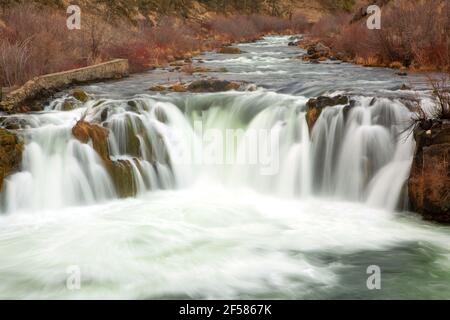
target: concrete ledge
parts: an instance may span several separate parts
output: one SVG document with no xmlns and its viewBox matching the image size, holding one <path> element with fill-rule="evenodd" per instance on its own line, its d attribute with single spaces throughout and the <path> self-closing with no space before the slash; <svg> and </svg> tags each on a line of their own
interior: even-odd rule
<svg viewBox="0 0 450 320">
<path fill-rule="evenodd" d="M 36 99 L 41 94 L 54 91 L 72 84 L 121 78 L 129 75 L 129 67 L 128 60 L 124 59 L 117 59 L 111 61 L 91 66 L 36 77 L 28 81 L 21 87 L 7 94 L 0 103 L 0 110 L 9 113 L 13 112 L 21 105 L 28 100 Z"/>
</svg>

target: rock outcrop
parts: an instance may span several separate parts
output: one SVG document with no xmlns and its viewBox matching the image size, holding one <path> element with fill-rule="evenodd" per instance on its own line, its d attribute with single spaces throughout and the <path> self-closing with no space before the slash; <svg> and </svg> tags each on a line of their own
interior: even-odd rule
<svg viewBox="0 0 450 320">
<path fill-rule="evenodd" d="M 225 80 L 207 79 L 209 80 L 198 80 L 191 83 L 189 85 L 187 88 L 188 91 L 193 92 L 201 93 L 202 92 L 220 92 L 233 90 L 237 90 L 240 88 L 241 84 L 237 82 L 233 82 Z"/>
<path fill-rule="evenodd" d="M 417 144 L 408 184 L 408 190 L 411 209 L 423 215 L 426 219 L 446 223 L 450 223 L 450 120 L 436 120 L 422 124 L 415 130 L 414 135 Z"/>
<path fill-rule="evenodd" d="M 0 128 L 0 192 L 2 191 L 3 183 L 4 179 L 9 175 L 19 168 L 22 160 L 23 143 L 19 137 L 14 133 L 6 129 Z"/>
<path fill-rule="evenodd" d="M 331 49 L 323 44 L 319 42 L 317 43 L 308 44 L 306 48 L 307 52 L 306 55 L 302 55 L 302 60 L 306 61 L 315 62 L 323 61 L 329 58 L 331 53 Z"/>
<path fill-rule="evenodd" d="M 72 133 L 81 143 L 91 143 L 94 149 L 98 154 L 102 160 L 111 178 L 116 190 L 117 195 L 122 198 L 131 197 L 136 195 L 137 189 L 133 175 L 131 163 L 132 160 L 124 160 L 112 161 L 109 155 L 108 142 L 108 130 L 96 124 L 94 124 L 81 120 L 72 128 Z"/>
<path fill-rule="evenodd" d="M 213 79 L 205 79 L 201 80 L 197 80 L 189 83 L 178 83 L 166 85 L 156 85 L 148 89 L 155 92 L 162 92 L 166 91 L 177 92 L 183 92 L 204 93 L 223 92 L 233 90 L 239 90 L 243 83 L 239 82 L 225 80 Z"/>
<path fill-rule="evenodd" d="M 324 108 L 339 105 L 345 105 L 349 103 L 349 100 L 347 96 L 338 95 L 331 97 L 325 96 L 321 96 L 317 98 L 313 98 L 308 101 L 306 105 L 307 107 L 306 120 L 311 133 L 315 123 L 319 117 L 321 113 Z"/>
</svg>

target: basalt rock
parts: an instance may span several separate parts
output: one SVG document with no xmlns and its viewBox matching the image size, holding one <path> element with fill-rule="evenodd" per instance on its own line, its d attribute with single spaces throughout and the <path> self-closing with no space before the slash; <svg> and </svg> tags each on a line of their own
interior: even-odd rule
<svg viewBox="0 0 450 320">
<path fill-rule="evenodd" d="M 218 53 L 225 54 L 241 54 L 242 52 L 239 48 L 233 47 L 223 47 L 218 50 Z"/>
<path fill-rule="evenodd" d="M 25 119 L 15 116 L 2 116 L 4 117 L 0 117 L 0 127 L 10 130 L 15 130 L 24 129 L 32 127 L 31 123 Z"/>
<path fill-rule="evenodd" d="M 81 120 L 72 128 L 72 133 L 81 143 L 91 143 L 94 149 L 102 160 L 111 178 L 116 190 L 117 195 L 122 198 L 131 197 L 136 195 L 137 189 L 133 176 L 132 166 L 131 165 L 130 160 L 124 160 L 112 161 L 109 155 L 108 142 L 108 130 L 98 125 Z"/>
<path fill-rule="evenodd" d="M 84 103 L 88 101 L 89 99 L 89 97 L 85 91 L 78 89 L 76 89 L 72 91 L 72 96 L 77 100 Z"/>
<path fill-rule="evenodd" d="M 207 79 L 209 80 L 198 80 L 191 83 L 187 88 L 187 91 L 200 93 L 201 92 L 220 92 L 233 90 L 237 90 L 241 87 L 240 83 L 223 80 Z"/>
<path fill-rule="evenodd" d="M 104 161 L 109 159 L 108 144 L 107 139 L 108 135 L 108 131 L 104 128 L 98 125 L 92 124 L 80 119 L 72 129 L 72 133 L 79 141 L 83 143 L 87 143 L 91 142 L 94 149 Z"/>
<path fill-rule="evenodd" d="M 1 128 L 0 129 L 0 193 L 3 187 L 3 182 L 5 178 L 19 168 L 22 160 L 23 147 L 23 143 L 17 135 L 11 131 Z"/>
<path fill-rule="evenodd" d="M 307 49 L 307 54 L 313 59 L 317 59 L 323 57 L 328 57 L 330 54 L 330 48 L 319 42 L 319 43 L 314 44 L 309 46 Z"/>
<path fill-rule="evenodd" d="M 349 100 L 347 96 L 338 95 L 331 97 L 325 96 L 321 96 L 317 98 L 313 98 L 308 101 L 306 105 L 307 107 L 306 119 L 310 132 L 312 132 L 313 127 L 315 123 L 319 117 L 321 113 L 324 108 L 339 105 L 345 105 L 349 103 Z"/>
<path fill-rule="evenodd" d="M 416 141 L 416 147 L 414 158 L 408 183 L 408 191 L 411 209 L 423 215 L 425 219 L 445 223 L 450 223 L 450 120 L 434 120 L 425 122 L 418 127 L 414 132 L 414 137 Z"/>
</svg>

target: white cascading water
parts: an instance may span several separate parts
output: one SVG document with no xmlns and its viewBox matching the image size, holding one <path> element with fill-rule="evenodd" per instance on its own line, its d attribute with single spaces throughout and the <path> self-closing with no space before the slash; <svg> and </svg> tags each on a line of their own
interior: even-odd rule
<svg viewBox="0 0 450 320">
<path fill-rule="evenodd" d="M 127 101 L 111 101 L 89 102 L 83 107 L 72 112 L 50 113 L 38 116 L 34 115 L 24 115 L 23 119 L 30 124 L 23 134 L 26 143 L 20 172 L 12 175 L 5 180 L 5 188 L 1 195 L 2 201 L 2 211 L 11 213 L 26 210 L 56 209 L 71 206 L 93 204 L 117 197 L 113 183 L 100 157 L 90 144 L 83 144 L 74 137 L 71 131 L 77 120 L 86 112 L 86 121 L 100 124 L 103 110 L 108 110 L 109 114 L 102 124 L 109 129 L 108 141 L 111 159 L 116 160 L 127 160 L 130 165 L 138 195 L 150 190 L 167 189 L 187 185 L 192 178 L 192 171 L 177 165 L 180 161 L 171 162 L 172 158 L 176 160 L 185 150 L 189 151 L 193 142 L 188 139 L 189 135 L 194 139 L 192 131 L 181 113 L 174 105 L 145 98 L 134 102 L 137 110 L 131 111 Z M 60 110 L 65 99 L 58 99 L 49 105 L 49 109 Z M 133 138 L 138 140 L 135 150 L 129 150 L 130 142 Z M 173 136 L 181 130 L 186 141 Z"/>
<path fill-rule="evenodd" d="M 374 103 L 367 97 L 354 97 L 356 105 L 346 111 L 343 105 L 327 108 L 322 112 L 310 136 L 305 117 L 306 98 L 257 91 L 250 93 L 232 93 L 191 96 L 178 107 L 168 101 L 158 101 L 146 96 L 141 96 L 129 101 L 103 100 L 90 102 L 82 109 L 87 111 L 86 120 L 108 128 L 110 157 L 114 160 L 129 160 L 138 195 L 150 190 L 188 187 L 198 175 L 215 179 L 220 183 L 249 186 L 264 192 L 293 197 L 306 197 L 317 195 L 367 202 L 376 206 L 382 205 L 395 210 L 408 175 L 413 149 L 411 137 L 402 140 L 402 131 L 410 113 L 402 103 L 386 99 L 379 99 Z M 57 115 L 47 114 L 46 118 L 58 124 L 44 122 L 25 135 L 27 141 L 22 170 L 7 179 L 3 199 L 3 211 L 12 212 L 21 209 L 43 209 L 94 203 L 115 197 L 115 190 L 101 160 L 92 147 L 81 143 L 71 135 L 71 128 L 82 113 L 78 110 L 57 120 Z M 232 151 L 223 147 L 223 164 L 211 166 L 201 164 L 216 147 L 201 142 L 203 137 L 196 135 L 194 122 L 200 119 L 203 126 L 203 133 L 213 129 L 223 132 L 230 128 L 241 130 L 241 135 L 236 135 L 236 144 Z M 259 158 L 249 164 L 249 150 L 255 150 Z M 63 98 L 49 106 L 57 111 L 62 106 Z M 179 109 L 185 109 L 187 117 Z"/>
</svg>

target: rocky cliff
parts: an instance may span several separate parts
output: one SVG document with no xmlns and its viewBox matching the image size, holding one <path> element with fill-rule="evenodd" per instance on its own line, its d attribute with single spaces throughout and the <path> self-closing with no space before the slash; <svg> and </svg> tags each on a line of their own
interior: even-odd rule
<svg viewBox="0 0 450 320">
<path fill-rule="evenodd" d="M 411 209 L 422 214 L 426 219 L 446 223 L 450 223 L 450 120 L 433 120 L 430 130 L 425 130 L 420 127 L 415 130 L 414 135 L 417 144 L 413 163 L 409 180 L 409 194 Z"/>
</svg>

